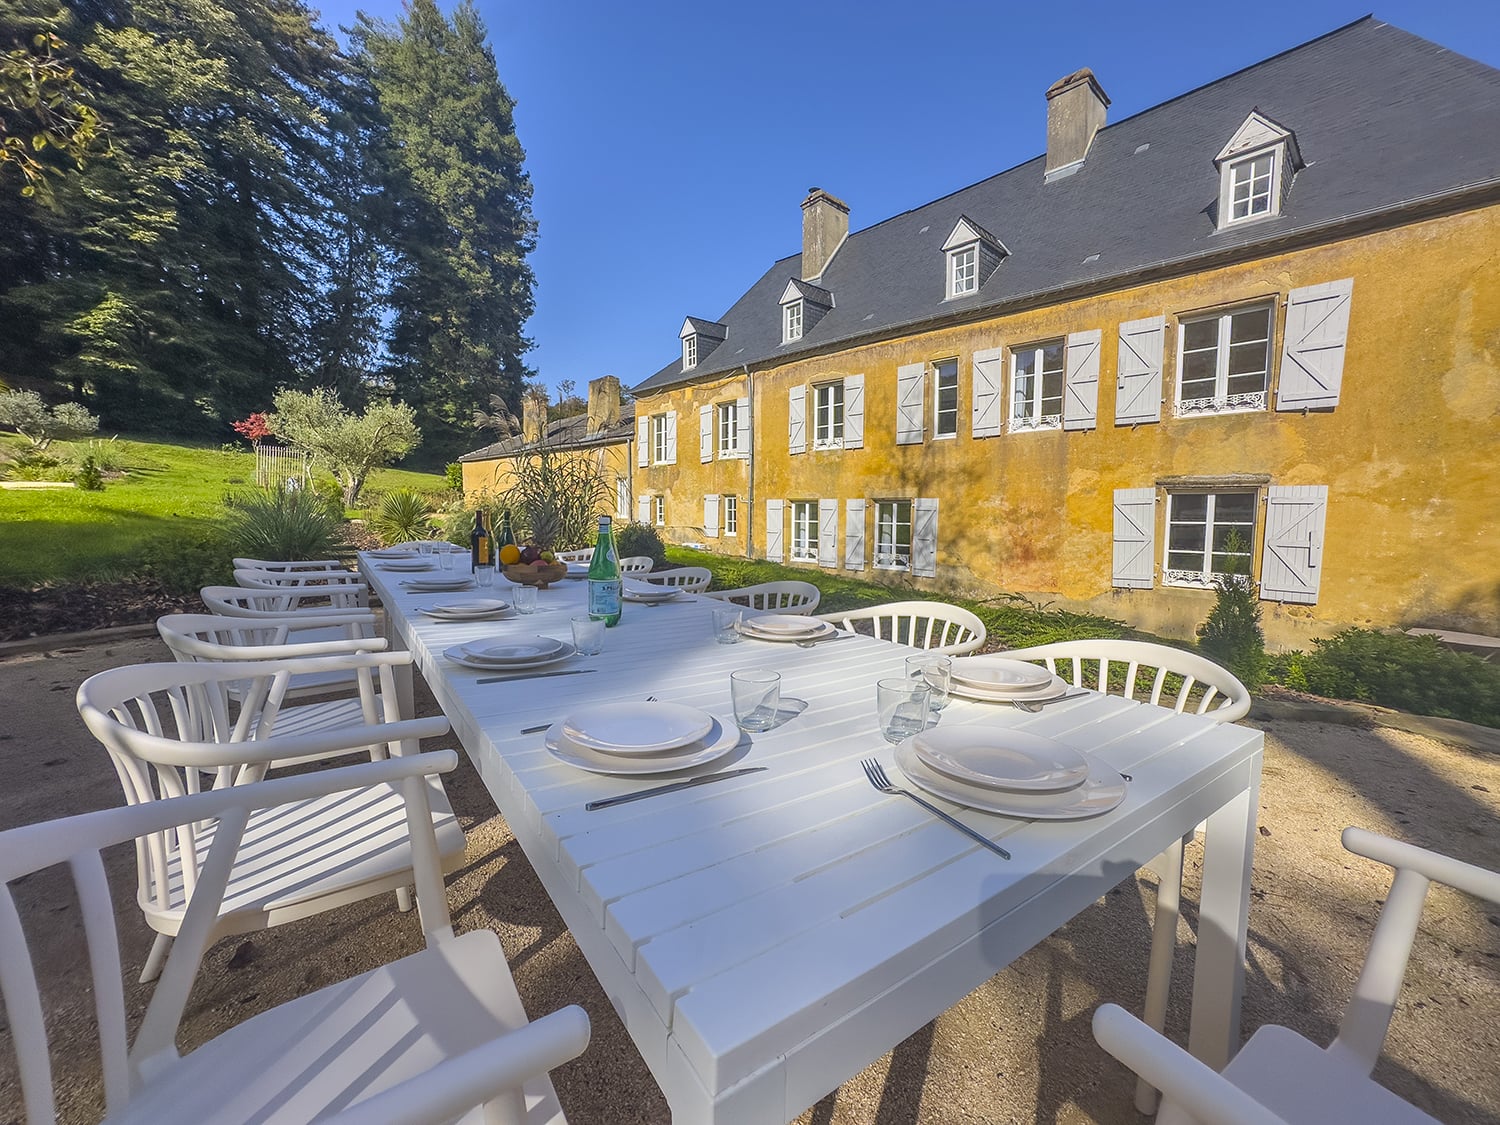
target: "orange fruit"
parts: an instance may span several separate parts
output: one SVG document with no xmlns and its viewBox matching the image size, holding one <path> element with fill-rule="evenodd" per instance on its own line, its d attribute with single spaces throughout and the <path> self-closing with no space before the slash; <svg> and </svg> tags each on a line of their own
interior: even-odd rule
<svg viewBox="0 0 1500 1125">
<path fill-rule="evenodd" d="M 498 557 L 501 565 L 514 565 L 520 562 L 521 553 L 520 548 L 513 544 L 506 544 L 500 548 Z"/>
</svg>

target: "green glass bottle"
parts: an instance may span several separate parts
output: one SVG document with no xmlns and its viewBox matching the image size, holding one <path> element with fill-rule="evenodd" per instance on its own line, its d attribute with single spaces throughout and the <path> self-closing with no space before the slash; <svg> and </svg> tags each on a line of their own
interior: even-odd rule
<svg viewBox="0 0 1500 1125">
<path fill-rule="evenodd" d="M 622 581 L 617 552 L 613 537 L 611 516 L 601 516 L 595 550 L 588 571 L 588 612 L 591 619 L 604 621 L 607 627 L 612 627 L 619 623 L 622 610 Z"/>
<path fill-rule="evenodd" d="M 506 508 L 501 515 L 500 530 L 495 537 L 494 548 L 497 558 L 500 549 L 508 545 L 517 545 L 512 529 L 510 512 Z"/>
</svg>

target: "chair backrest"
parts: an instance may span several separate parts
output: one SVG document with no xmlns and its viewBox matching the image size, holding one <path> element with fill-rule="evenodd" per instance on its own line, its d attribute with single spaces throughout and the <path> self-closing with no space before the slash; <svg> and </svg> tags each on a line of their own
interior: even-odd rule
<svg viewBox="0 0 1500 1125">
<path fill-rule="evenodd" d="M 772 610 L 795 615 L 811 615 L 818 606 L 821 596 L 819 588 L 811 583 L 795 580 L 780 580 L 727 590 L 708 592 L 705 596 L 742 605 L 755 610 Z"/>
<path fill-rule="evenodd" d="M 275 571 L 256 568 L 235 568 L 233 572 L 236 583 L 248 588 L 267 589 L 364 585 L 364 579 L 355 572 L 338 568 L 301 571 Z"/>
<path fill-rule="evenodd" d="M 1234 722 L 1248 714 L 1251 702 L 1249 692 L 1235 676 L 1222 666 L 1196 654 L 1154 643 L 1113 639 L 1058 642 L 1004 652 L 1005 657 L 1045 664 L 1047 668 L 1074 685 L 1131 698 L 1143 698 L 1156 705 L 1207 716 L 1219 722 Z"/>
<path fill-rule="evenodd" d="M 348 586 L 295 588 L 253 589 L 241 586 L 207 586 L 200 591 L 201 598 L 210 612 L 225 616 L 248 618 L 282 617 L 292 614 L 303 616 L 337 616 L 360 610 L 360 599 L 368 590 Z"/>
<path fill-rule="evenodd" d="M 368 612 L 310 616 L 238 617 L 209 614 L 169 614 L 157 619 L 158 632 L 180 662 L 278 659 L 385 650 L 388 641 L 375 635 L 376 618 Z"/>
<path fill-rule="evenodd" d="M 594 547 L 561 551 L 554 552 L 558 561 L 573 563 L 589 563 L 593 559 Z"/>
<path fill-rule="evenodd" d="M 211 940 L 236 852 L 251 814 L 258 810 L 396 782 L 409 808 L 417 895 L 429 941 L 435 944 L 450 938 L 438 854 L 425 785 L 416 779 L 454 769 L 457 754 L 448 750 L 303 775 L 134 807 L 108 809 L 0 832 L 0 988 L 19 1066 L 25 1120 L 39 1122 L 55 1121 L 56 1107 L 42 994 L 11 884 L 43 869 L 68 863 L 80 906 L 99 1037 L 107 1113 L 118 1116 L 142 1084 L 142 1074 L 175 1062 L 177 1031 L 205 949 Z M 160 840 L 208 823 L 216 827 L 202 866 L 190 868 L 197 882 L 171 953 L 132 1045 L 128 1038 L 122 967 L 113 905 L 101 855 L 102 849 L 130 840 Z M 76 995 L 78 980 L 69 976 L 68 990 Z"/>
<path fill-rule="evenodd" d="M 649 556 L 631 556 L 618 560 L 623 575 L 637 576 L 649 573 L 655 564 Z"/>
<path fill-rule="evenodd" d="M 875 637 L 945 655 L 961 655 L 975 651 L 983 645 L 987 636 L 986 627 L 976 615 L 966 609 L 938 601 L 912 600 L 819 615 L 819 619 L 831 622 L 845 629 L 858 631 L 857 623 L 868 623 Z"/>
<path fill-rule="evenodd" d="M 643 575 L 644 580 L 653 584 L 677 588 L 689 593 L 700 593 L 706 590 L 712 581 L 712 572 L 706 567 L 688 566 Z"/>
<path fill-rule="evenodd" d="M 341 569 L 341 562 L 331 559 L 298 561 L 288 560 L 264 560 L 236 557 L 232 560 L 234 569 L 265 570 L 275 572 L 291 572 Z"/>
</svg>

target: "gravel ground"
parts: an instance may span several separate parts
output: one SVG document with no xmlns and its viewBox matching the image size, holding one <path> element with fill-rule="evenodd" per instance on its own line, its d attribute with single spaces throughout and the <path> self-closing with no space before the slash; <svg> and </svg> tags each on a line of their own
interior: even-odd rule
<svg viewBox="0 0 1500 1125">
<path fill-rule="evenodd" d="M 1269 722 L 1251 917 L 1244 1023 L 1279 1022 L 1326 1043 L 1354 980 L 1389 880 L 1385 869 L 1344 853 L 1337 840 L 1343 825 L 1360 824 L 1500 870 L 1500 761 L 1400 731 L 1292 722 Z M 1097 1047 L 1088 1028 L 1093 1009 L 1106 998 L 1140 1010 L 1155 883 L 1144 875 L 1129 881 L 797 1119 L 803 1125 L 998 1122 L 1134 1122 L 1131 1076 Z M 539 1015 L 569 1002 L 584 1005 L 594 1025 L 587 1053 L 553 1074 L 565 1109 L 575 1125 L 667 1122 L 666 1103 L 477 776 L 466 761 L 445 782 L 468 837 L 468 863 L 448 880 L 455 924 L 461 931 L 487 925 L 499 931 L 528 1010 Z M 1430 897 L 1401 1004 L 1377 1078 L 1445 1122 L 1500 1121 L 1500 911 L 1439 888 Z M 0 660 L 0 694 L 6 718 L 0 738 L 0 827 L 120 804 L 121 794 L 104 753 L 85 732 L 72 703 L 77 683 L 99 669 L 167 657 L 155 639 L 102 644 Z M 182 1028 L 185 1050 L 257 1012 L 420 947 L 418 924 L 385 896 L 251 937 L 228 939 L 209 950 Z M 48 872 L 15 888 L 40 956 L 63 1123 L 96 1121 L 103 1112 L 90 997 L 79 976 L 81 933 L 75 904 L 61 872 Z M 133 901 L 134 855 L 127 845 L 107 856 L 120 921 L 130 1017 L 139 1020 L 150 992 L 133 981 L 151 941 Z M 0 1123 L 21 1119 L 8 1026 L 0 1022 Z M 1168 1033 L 1185 1040 L 1186 989 L 1178 987 Z M 1201 848 L 1188 848 L 1188 901 L 1195 900 Z M 1187 942 L 1197 918 L 1188 905 L 1179 934 Z M 1191 964 L 1184 944 L 1176 980 L 1187 981 Z M 419 685 L 419 707 L 434 707 Z"/>
</svg>

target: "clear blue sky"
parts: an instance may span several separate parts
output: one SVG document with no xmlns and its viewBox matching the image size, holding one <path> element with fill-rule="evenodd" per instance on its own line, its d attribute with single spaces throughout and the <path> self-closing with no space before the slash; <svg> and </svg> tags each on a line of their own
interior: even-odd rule
<svg viewBox="0 0 1500 1125">
<path fill-rule="evenodd" d="M 530 361 L 548 385 L 616 373 L 628 388 L 677 356 L 683 316 L 718 317 L 771 262 L 800 250 L 800 201 L 814 184 L 848 201 L 855 231 L 1032 158 L 1045 148 L 1045 88 L 1080 66 L 1092 67 L 1110 98 L 1113 122 L 1357 19 L 1370 11 L 1357 0 L 1207 4 L 1200 1 L 984 3 L 825 0 L 807 5 L 636 0 L 478 0 L 503 81 L 517 102 L 516 122 L 533 182 L 540 243 L 532 259 L 537 281 Z M 1500 66 L 1500 3 L 1495 0 L 1389 0 L 1374 11 L 1376 17 L 1494 66 Z M 358 10 L 393 20 L 402 0 L 313 0 L 331 31 Z"/>
</svg>

